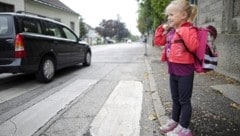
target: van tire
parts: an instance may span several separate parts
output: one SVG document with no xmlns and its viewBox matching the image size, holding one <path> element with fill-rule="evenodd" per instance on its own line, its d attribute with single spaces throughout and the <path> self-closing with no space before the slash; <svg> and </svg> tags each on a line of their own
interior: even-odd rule
<svg viewBox="0 0 240 136">
<path fill-rule="evenodd" d="M 39 68 L 35 75 L 37 80 L 42 83 L 46 83 L 50 82 L 54 79 L 55 73 L 55 63 L 53 58 L 48 56 L 44 58 L 43 59 L 40 64 L 39 67 Z"/>
</svg>

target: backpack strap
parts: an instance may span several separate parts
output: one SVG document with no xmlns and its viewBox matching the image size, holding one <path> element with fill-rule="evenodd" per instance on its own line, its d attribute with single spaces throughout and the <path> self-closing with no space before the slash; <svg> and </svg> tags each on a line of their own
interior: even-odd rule
<svg viewBox="0 0 240 136">
<path fill-rule="evenodd" d="M 188 51 L 195 59 L 195 61 L 196 59 L 198 63 L 201 63 L 201 61 L 194 52 L 191 52 L 186 45 L 183 39 L 179 33 L 176 34 L 182 39 L 174 41 L 178 43 L 180 42 L 183 43 L 184 46 L 187 52 Z"/>
</svg>

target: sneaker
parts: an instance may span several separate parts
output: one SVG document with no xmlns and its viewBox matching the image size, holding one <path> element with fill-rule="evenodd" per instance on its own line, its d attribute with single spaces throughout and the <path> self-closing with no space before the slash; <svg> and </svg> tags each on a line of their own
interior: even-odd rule
<svg viewBox="0 0 240 136">
<path fill-rule="evenodd" d="M 180 125 L 178 125 L 174 130 L 167 133 L 166 135 L 169 136 L 192 136 L 192 133 L 190 129 L 184 128 Z"/>
<path fill-rule="evenodd" d="M 177 127 L 178 123 L 171 119 L 170 118 L 167 122 L 167 123 L 160 127 L 160 132 L 165 134 L 166 133 L 170 132 L 171 131 L 175 128 Z"/>
</svg>

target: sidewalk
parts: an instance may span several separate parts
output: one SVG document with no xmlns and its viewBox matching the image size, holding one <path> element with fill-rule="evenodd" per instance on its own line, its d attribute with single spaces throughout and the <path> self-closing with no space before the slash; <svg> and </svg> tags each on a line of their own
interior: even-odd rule
<svg viewBox="0 0 240 136">
<path fill-rule="evenodd" d="M 192 103 L 193 109 L 192 118 L 190 126 L 196 136 L 216 135 L 219 136 L 223 135 L 226 136 L 240 136 L 240 82 L 225 75 L 219 73 L 213 72 L 204 74 L 195 74 L 193 95 L 192 98 Z M 161 48 L 156 47 L 148 46 L 147 58 L 149 63 L 151 67 L 149 69 L 151 74 L 154 78 L 149 82 L 153 82 L 152 89 L 156 93 L 153 93 L 153 99 L 155 110 L 157 114 L 160 124 L 163 124 L 171 113 L 171 99 L 169 87 L 169 82 L 166 63 L 160 62 Z"/>
</svg>

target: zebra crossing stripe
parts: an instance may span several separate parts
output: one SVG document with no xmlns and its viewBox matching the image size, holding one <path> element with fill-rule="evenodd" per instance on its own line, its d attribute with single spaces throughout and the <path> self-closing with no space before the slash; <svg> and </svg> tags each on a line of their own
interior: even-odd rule
<svg viewBox="0 0 240 136">
<path fill-rule="evenodd" d="M 91 86 L 97 83 L 97 80 L 86 80 L 78 79 L 73 82 L 67 86 L 63 88 L 54 94 L 50 96 L 29 108 L 25 110 L 13 117 L 7 121 L 0 125 L 0 135 L 3 136 L 32 136 L 37 130 L 43 126 L 53 117 L 61 110 L 64 108 L 80 95 Z"/>
<path fill-rule="evenodd" d="M 137 81 L 120 81 L 111 94 L 106 102 L 93 121 L 91 125 L 90 132 L 92 136 L 139 136 L 140 132 L 140 121 L 142 108 L 143 90 L 143 85 L 141 82 Z"/>
</svg>

